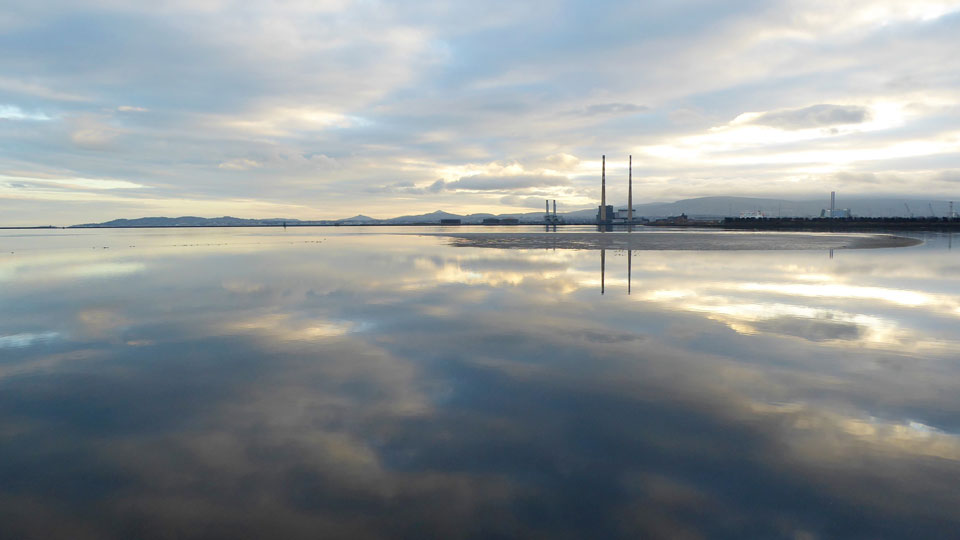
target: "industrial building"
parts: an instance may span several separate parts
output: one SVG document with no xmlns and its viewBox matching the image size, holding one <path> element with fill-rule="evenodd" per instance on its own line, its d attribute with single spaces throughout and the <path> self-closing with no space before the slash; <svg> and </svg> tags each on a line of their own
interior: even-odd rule
<svg viewBox="0 0 960 540">
<path fill-rule="evenodd" d="M 598 208 L 596 219 L 597 225 L 630 225 L 644 223 L 648 220 L 641 218 L 635 218 L 633 212 L 632 185 L 632 155 L 629 156 L 628 175 L 628 203 L 626 209 L 615 210 L 613 206 L 606 204 L 605 158 L 603 154 L 602 159 L 601 192 L 601 204 Z"/>
<path fill-rule="evenodd" d="M 829 209 L 821 209 L 820 218 L 851 218 L 852 214 L 850 208 L 838 209 L 836 207 L 836 191 L 831 191 L 830 205 Z"/>
<path fill-rule="evenodd" d="M 614 207 L 611 205 L 605 205 L 600 207 L 599 207 L 597 215 L 597 224 L 612 224 L 614 219 Z"/>
<path fill-rule="evenodd" d="M 555 225 L 562 224 L 563 222 L 562 218 L 559 217 L 557 213 L 556 200 L 553 200 L 553 209 L 552 214 L 550 208 L 550 200 L 545 200 L 546 205 L 545 210 L 544 223 L 548 225 Z"/>
</svg>

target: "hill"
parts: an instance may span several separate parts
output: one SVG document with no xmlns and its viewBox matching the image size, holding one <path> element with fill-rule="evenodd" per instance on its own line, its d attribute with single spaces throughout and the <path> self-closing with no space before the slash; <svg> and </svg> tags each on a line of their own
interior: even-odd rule
<svg viewBox="0 0 960 540">
<path fill-rule="evenodd" d="M 460 219 L 463 224 L 480 224 L 486 218 L 516 218 L 522 223 L 542 223 L 543 213 L 538 211 L 500 214 L 482 213 L 463 215 L 438 210 L 431 213 L 401 216 L 387 219 L 377 219 L 362 214 L 338 220 L 320 220 L 308 221 L 278 218 L 264 219 L 247 219 L 228 216 L 207 218 L 193 216 L 169 217 L 149 217 L 134 219 L 118 219 L 106 222 L 74 225 L 81 228 L 100 227 L 227 227 L 254 226 L 357 225 L 368 224 L 373 225 L 438 223 L 443 219 Z M 670 202 L 634 204 L 636 217 L 657 218 L 684 214 L 696 218 L 718 218 L 738 215 L 743 212 L 761 212 L 770 217 L 814 217 L 820 215 L 821 210 L 829 206 L 829 198 L 804 200 L 739 197 L 701 197 Z M 948 216 L 950 209 L 949 200 L 921 199 L 851 197 L 837 199 L 837 209 L 848 208 L 854 216 L 869 217 L 905 217 Z M 568 223 L 594 223 L 597 208 L 593 207 L 558 214 Z M 614 204 L 615 208 L 625 208 L 626 204 Z"/>
</svg>

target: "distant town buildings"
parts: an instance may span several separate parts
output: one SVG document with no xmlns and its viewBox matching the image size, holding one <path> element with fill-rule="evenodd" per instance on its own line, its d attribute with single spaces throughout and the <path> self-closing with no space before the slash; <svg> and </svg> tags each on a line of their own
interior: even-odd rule
<svg viewBox="0 0 960 540">
<path fill-rule="evenodd" d="M 681 215 L 658 219 L 653 222 L 654 225 L 658 225 L 662 226 L 667 225 L 687 225 L 691 223 L 691 221 L 685 213 L 681 213 Z"/>
</svg>

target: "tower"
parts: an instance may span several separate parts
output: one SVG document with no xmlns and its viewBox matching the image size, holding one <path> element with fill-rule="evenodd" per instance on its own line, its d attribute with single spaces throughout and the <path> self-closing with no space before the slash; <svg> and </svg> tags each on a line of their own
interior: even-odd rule
<svg viewBox="0 0 960 540">
<path fill-rule="evenodd" d="M 629 158 L 628 186 L 628 224 L 632 225 L 633 221 L 632 189 L 632 155 L 630 155 Z"/>
<path fill-rule="evenodd" d="M 605 154 L 602 157 L 602 180 L 601 201 L 600 214 L 601 222 L 605 223 L 607 222 L 606 205 L 605 182 Z"/>
</svg>

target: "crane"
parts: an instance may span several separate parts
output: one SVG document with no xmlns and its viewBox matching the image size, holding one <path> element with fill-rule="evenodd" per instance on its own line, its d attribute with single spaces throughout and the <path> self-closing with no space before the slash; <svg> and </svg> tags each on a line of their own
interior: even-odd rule
<svg viewBox="0 0 960 540">
<path fill-rule="evenodd" d="M 904 205 L 906 209 L 908 216 L 912 218 L 913 216 L 914 218 L 913 214 L 908 205 L 905 201 L 904 204 Z"/>
<path fill-rule="evenodd" d="M 936 215 L 933 208 L 932 203 L 928 203 L 929 208 L 931 217 L 936 217 Z"/>
</svg>

